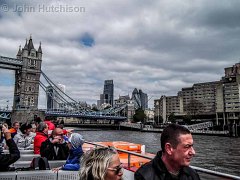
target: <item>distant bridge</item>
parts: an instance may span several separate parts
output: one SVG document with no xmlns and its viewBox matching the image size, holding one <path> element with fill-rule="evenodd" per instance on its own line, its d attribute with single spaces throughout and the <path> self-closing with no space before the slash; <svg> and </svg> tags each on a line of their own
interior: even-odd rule
<svg viewBox="0 0 240 180">
<path fill-rule="evenodd" d="M 98 112 L 73 112 L 55 111 L 50 111 L 42 109 L 38 110 L 41 111 L 45 112 L 46 117 L 47 116 L 56 117 L 72 117 L 86 119 L 102 119 L 111 120 L 124 121 L 128 118 L 127 117 L 115 115 L 112 115 L 106 114 L 100 111 Z M 9 120 L 11 119 L 11 115 L 12 111 L 10 110 L 1 110 L 0 108 L 0 119 L 5 120 Z"/>
<path fill-rule="evenodd" d="M 35 114 L 42 115 L 39 111 L 44 112 L 46 116 L 65 117 L 75 117 L 89 119 L 109 119 L 123 121 L 128 118 L 120 115 L 126 114 L 128 113 L 120 113 L 126 110 L 127 104 L 125 104 L 120 107 L 112 107 L 108 109 L 96 112 L 86 106 L 83 102 L 79 102 L 75 100 L 68 95 L 62 90 L 41 70 L 42 62 L 42 53 L 41 42 L 37 51 L 36 48 L 35 50 L 33 43 L 31 35 L 28 41 L 27 39 L 24 48 L 20 46 L 16 58 L 0 56 L 0 68 L 7 69 L 15 71 L 15 82 L 13 104 L 13 111 L 4 111 L 0 112 L 0 118 L 5 119 L 10 119 L 11 116 L 15 121 L 15 119 L 23 123 L 27 119 L 32 119 Z M 56 104 L 57 108 L 64 109 L 64 111 L 51 111 L 50 109 L 44 110 L 38 110 L 38 106 L 39 86 L 45 91 L 48 98 L 47 107 L 48 108 L 48 104 L 52 109 Z M 45 83 L 39 80 L 41 75 Z"/>
<path fill-rule="evenodd" d="M 58 117 L 72 117 L 88 119 L 99 119 L 116 120 L 123 121 L 127 119 L 127 118 L 122 116 L 118 116 L 108 115 L 102 114 L 102 112 L 90 112 L 86 113 L 78 112 L 66 112 L 50 111 L 45 111 L 45 115 L 47 116 Z"/>
</svg>

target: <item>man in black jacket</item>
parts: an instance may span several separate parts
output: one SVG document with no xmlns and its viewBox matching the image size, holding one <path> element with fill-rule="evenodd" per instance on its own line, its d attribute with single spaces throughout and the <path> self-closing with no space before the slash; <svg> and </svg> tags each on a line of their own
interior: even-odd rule
<svg viewBox="0 0 240 180">
<path fill-rule="evenodd" d="M 17 146 L 11 137 L 11 134 L 7 128 L 3 125 L 2 126 L 2 132 L 4 136 L 6 143 L 9 149 L 9 154 L 0 154 L 0 171 L 7 171 L 9 169 L 9 165 L 10 165 L 17 161 L 20 157 L 20 153 Z M 0 136 L 2 136 L 1 132 L 0 131 Z"/>
<path fill-rule="evenodd" d="M 60 128 L 55 128 L 52 132 L 52 133 L 51 137 L 46 140 L 46 141 L 41 144 L 40 153 L 42 157 L 46 157 L 49 160 L 66 160 L 69 154 L 69 149 L 66 142 L 64 141 L 63 136 L 63 130 Z"/>
<path fill-rule="evenodd" d="M 139 168 L 136 172 L 134 176 L 135 180 L 200 180 L 199 176 L 196 171 L 189 167 L 191 159 L 195 155 L 195 151 L 193 147 L 193 139 L 190 131 L 186 128 L 182 126 L 174 124 L 170 124 L 170 125 L 166 127 L 163 131 L 161 135 L 161 145 L 162 151 L 159 151 L 154 159 L 148 163 Z"/>
</svg>

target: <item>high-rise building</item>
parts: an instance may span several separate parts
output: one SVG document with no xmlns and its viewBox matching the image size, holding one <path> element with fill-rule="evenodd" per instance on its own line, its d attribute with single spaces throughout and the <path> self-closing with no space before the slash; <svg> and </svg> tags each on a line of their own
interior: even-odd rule
<svg viewBox="0 0 240 180">
<path fill-rule="evenodd" d="M 104 87 L 103 94 L 100 94 L 100 105 L 105 104 L 103 103 L 107 104 L 111 104 L 109 105 L 113 106 L 114 100 L 114 87 L 113 80 L 105 80 L 104 85 Z"/>
<path fill-rule="evenodd" d="M 138 90 L 135 88 L 132 93 L 132 99 L 135 105 L 135 106 L 136 109 L 140 108 L 144 110 L 148 108 L 148 95 L 146 93 L 142 93 L 144 92 L 140 89 L 141 90 Z"/>
<path fill-rule="evenodd" d="M 57 87 L 59 88 L 54 88 L 53 86 L 49 86 L 46 88 L 47 104 L 47 108 L 48 110 L 53 109 L 58 109 L 62 106 L 63 102 L 61 101 L 61 97 L 65 91 L 65 85 L 59 84 L 57 84 Z"/>
<path fill-rule="evenodd" d="M 51 110 L 56 108 L 54 108 L 55 106 L 54 99 L 55 95 L 55 91 L 53 87 L 51 86 L 47 86 L 46 91 L 46 95 L 47 99 L 46 97 L 47 101 L 47 110 Z"/>
</svg>

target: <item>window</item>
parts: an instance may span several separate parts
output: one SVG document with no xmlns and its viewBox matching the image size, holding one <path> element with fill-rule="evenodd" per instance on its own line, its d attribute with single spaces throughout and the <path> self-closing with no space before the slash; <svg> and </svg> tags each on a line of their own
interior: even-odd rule
<svg viewBox="0 0 240 180">
<path fill-rule="evenodd" d="M 36 67 L 36 60 L 32 59 L 29 59 L 28 62 L 28 66 L 34 68 Z"/>
</svg>

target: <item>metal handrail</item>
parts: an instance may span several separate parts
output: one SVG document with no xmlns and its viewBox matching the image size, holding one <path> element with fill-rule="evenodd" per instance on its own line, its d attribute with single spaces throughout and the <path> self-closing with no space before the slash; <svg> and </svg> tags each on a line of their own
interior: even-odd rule
<svg viewBox="0 0 240 180">
<path fill-rule="evenodd" d="M 212 175 L 218 176 L 220 177 L 229 178 L 233 179 L 240 180 L 240 177 L 238 176 L 228 174 L 215 171 L 199 167 L 193 166 L 189 166 L 192 168 L 196 170 L 197 171 Z"/>
<path fill-rule="evenodd" d="M 196 170 L 197 171 L 202 172 L 207 174 L 216 176 L 225 178 L 229 178 L 233 179 L 240 180 L 240 176 L 231 175 L 229 174 L 219 172 L 207 169 L 194 166 L 189 166 L 192 168 Z M 131 161 L 130 156 L 133 155 L 147 159 L 151 160 L 154 158 L 149 156 L 148 156 L 133 152 L 131 152 L 129 151 L 116 148 L 115 149 L 120 152 L 127 153 L 128 155 L 128 168 L 130 168 L 130 165 Z M 99 144 L 91 142 L 85 141 L 85 143 L 93 145 L 96 147 L 100 146 L 101 147 L 108 147 L 100 144 Z"/>
</svg>

